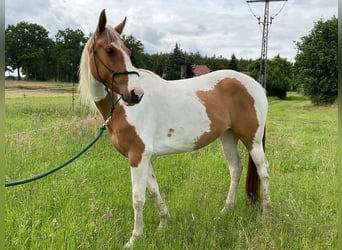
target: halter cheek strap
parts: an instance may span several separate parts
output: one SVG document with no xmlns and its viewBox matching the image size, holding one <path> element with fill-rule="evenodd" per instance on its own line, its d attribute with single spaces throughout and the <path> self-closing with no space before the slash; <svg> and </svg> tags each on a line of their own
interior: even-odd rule
<svg viewBox="0 0 342 250">
<path fill-rule="evenodd" d="M 99 73 L 99 71 L 98 66 L 96 61 L 98 60 L 111 74 L 112 78 L 112 92 L 113 90 L 114 84 L 113 84 L 115 80 L 114 81 L 115 76 L 120 75 L 125 75 L 134 74 L 138 76 L 140 76 L 138 72 L 136 71 L 130 71 L 124 70 L 126 71 L 121 71 L 117 72 L 111 69 L 102 61 L 100 57 L 97 56 L 97 53 L 95 45 L 95 38 L 93 35 L 92 42 L 92 51 L 93 53 L 95 66 L 97 74 L 102 84 L 103 84 L 106 86 Z"/>
</svg>

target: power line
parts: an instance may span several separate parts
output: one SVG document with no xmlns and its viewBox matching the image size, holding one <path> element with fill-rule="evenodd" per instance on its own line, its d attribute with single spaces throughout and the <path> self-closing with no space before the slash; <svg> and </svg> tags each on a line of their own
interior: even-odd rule
<svg viewBox="0 0 342 250">
<path fill-rule="evenodd" d="M 281 1 L 285 1 L 286 2 L 288 0 L 248 0 L 246 1 L 251 12 L 258 20 L 259 24 L 261 23 L 263 24 L 262 37 L 261 59 L 260 66 L 260 82 L 262 86 L 266 89 L 266 83 L 267 61 L 267 53 L 268 41 L 269 27 L 275 17 L 281 12 L 285 5 L 285 2 L 284 4 L 280 10 L 274 15 L 270 18 L 269 11 L 269 2 Z M 265 3 L 264 14 L 263 22 L 260 21 L 260 17 L 257 17 L 252 10 L 249 5 L 249 3 L 255 3 L 257 2 L 263 2 Z"/>
</svg>

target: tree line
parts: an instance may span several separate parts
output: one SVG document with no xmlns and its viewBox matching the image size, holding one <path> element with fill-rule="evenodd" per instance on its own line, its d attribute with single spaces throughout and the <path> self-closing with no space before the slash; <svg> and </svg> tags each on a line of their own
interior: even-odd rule
<svg viewBox="0 0 342 250">
<path fill-rule="evenodd" d="M 333 103 L 337 97 L 337 17 L 326 21 L 320 20 L 316 23 L 310 34 L 301 38 L 296 44 L 298 53 L 294 63 L 289 62 L 286 58 L 281 58 L 280 55 L 268 60 L 267 85 L 267 94 L 285 99 L 287 91 L 300 91 L 309 97 L 314 104 L 324 104 Z M 21 22 L 16 25 L 9 25 L 5 30 L 5 60 L 6 70 L 17 72 L 19 80 L 24 73 L 26 80 L 78 82 L 78 69 L 82 51 L 90 35 L 86 35 L 79 29 L 74 30 L 69 28 L 63 30 L 59 30 L 53 39 L 49 38 L 49 33 L 43 26 L 26 22 Z M 123 41 L 132 52 L 131 61 L 136 67 L 148 69 L 169 80 L 181 79 L 181 69 L 185 67 L 184 77 L 193 77 L 192 65 L 205 65 L 212 71 L 223 69 L 230 69 L 247 72 L 258 81 L 259 77 L 260 60 L 236 58 L 233 53 L 229 59 L 221 56 L 204 56 L 199 53 L 183 51 L 177 43 L 172 51 L 168 53 L 161 53 L 149 54 L 145 52 L 143 43 L 131 35 L 123 35 Z"/>
<path fill-rule="evenodd" d="M 74 30 L 68 28 L 64 30 L 59 30 L 55 36 L 54 40 L 48 37 L 48 32 L 42 25 L 21 22 L 16 25 L 9 25 L 5 30 L 5 59 L 6 71 L 16 71 L 20 81 L 23 72 L 27 80 L 51 81 L 76 82 L 78 77 L 77 74 L 82 50 L 88 38 L 84 34 L 80 29 Z"/>
</svg>

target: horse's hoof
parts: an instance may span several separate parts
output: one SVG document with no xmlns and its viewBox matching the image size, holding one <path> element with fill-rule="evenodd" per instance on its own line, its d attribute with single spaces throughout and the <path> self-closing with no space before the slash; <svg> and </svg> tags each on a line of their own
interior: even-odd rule
<svg viewBox="0 0 342 250">
<path fill-rule="evenodd" d="M 226 213 L 230 210 L 232 210 L 235 206 L 235 204 L 226 204 L 222 210 L 220 212 L 221 214 L 225 214 Z"/>
<path fill-rule="evenodd" d="M 262 211 L 262 217 L 266 219 L 270 218 L 272 216 L 271 209 L 272 211 L 271 207 L 271 204 L 269 203 L 264 203 Z"/>
<path fill-rule="evenodd" d="M 170 219 L 170 214 L 168 213 L 164 216 L 162 216 L 159 224 L 159 229 L 162 229 L 167 227 L 169 219 Z"/>
<path fill-rule="evenodd" d="M 222 214 L 226 214 L 229 209 L 225 207 L 219 212 Z"/>
<path fill-rule="evenodd" d="M 124 245 L 124 249 L 133 249 L 133 244 L 132 244 L 129 242 L 128 242 Z"/>
<path fill-rule="evenodd" d="M 133 245 L 134 246 L 132 238 L 124 245 L 124 249 L 133 249 Z"/>
</svg>

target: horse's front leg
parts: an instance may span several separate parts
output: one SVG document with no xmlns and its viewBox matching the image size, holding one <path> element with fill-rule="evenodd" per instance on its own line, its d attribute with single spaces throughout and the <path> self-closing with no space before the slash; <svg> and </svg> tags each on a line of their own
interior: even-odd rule
<svg viewBox="0 0 342 250">
<path fill-rule="evenodd" d="M 132 191 L 133 204 L 134 212 L 134 226 L 132 234 L 130 240 L 126 243 L 125 248 L 132 248 L 136 239 L 143 234 L 143 207 L 145 203 L 145 196 L 147 184 L 148 177 L 149 163 L 150 157 L 143 157 L 141 161 L 137 167 L 131 167 Z"/>
</svg>

